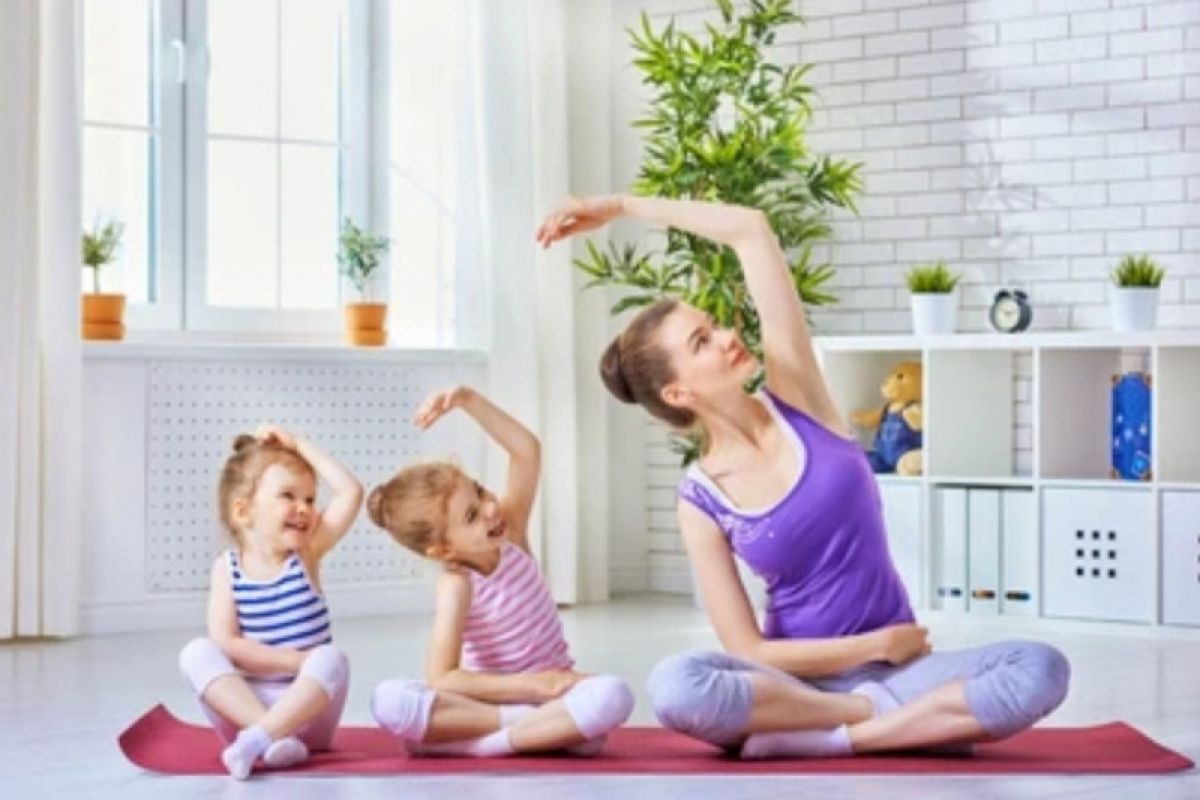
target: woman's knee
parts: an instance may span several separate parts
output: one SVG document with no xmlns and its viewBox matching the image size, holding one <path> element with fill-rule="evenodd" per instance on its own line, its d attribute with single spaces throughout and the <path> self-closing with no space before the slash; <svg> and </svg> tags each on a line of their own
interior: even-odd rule
<svg viewBox="0 0 1200 800">
<path fill-rule="evenodd" d="M 747 670 L 725 665 L 720 654 L 700 651 L 670 656 L 656 665 L 647 680 L 647 689 L 655 715 L 664 726 L 712 743 L 722 745 L 733 743 L 743 735 L 753 700 Z"/>
<path fill-rule="evenodd" d="M 648 676 L 646 687 L 654 712 L 661 723 L 674 728 L 673 722 L 680 712 L 689 709 L 701 699 L 704 674 L 707 668 L 704 662 L 705 652 L 689 652 L 672 655 L 658 662 Z"/>
<path fill-rule="evenodd" d="M 969 683 L 969 698 L 982 726 L 992 736 L 1003 738 L 1024 730 L 1052 712 L 1062 703 L 1068 692 L 1070 677 L 1070 665 L 1066 658 L 1057 648 L 1039 642 L 1015 642 L 998 669 Z"/>
<path fill-rule="evenodd" d="M 1068 692 L 1071 672 L 1069 662 L 1063 653 L 1052 646 L 1040 643 L 1029 643 L 1030 670 L 1033 675 L 1034 682 L 1042 688 L 1043 700 L 1046 706 L 1043 716 L 1058 707 L 1065 699 Z"/>
</svg>

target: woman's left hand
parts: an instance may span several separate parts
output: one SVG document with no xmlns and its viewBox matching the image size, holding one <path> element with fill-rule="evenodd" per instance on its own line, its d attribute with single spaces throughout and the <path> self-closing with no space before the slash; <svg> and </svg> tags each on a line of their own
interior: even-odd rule
<svg viewBox="0 0 1200 800">
<path fill-rule="evenodd" d="M 572 235 L 601 227 L 622 213 L 622 203 L 619 195 L 606 195 L 580 199 L 569 197 L 553 212 L 546 217 L 536 232 L 536 240 L 543 248 Z"/>
</svg>

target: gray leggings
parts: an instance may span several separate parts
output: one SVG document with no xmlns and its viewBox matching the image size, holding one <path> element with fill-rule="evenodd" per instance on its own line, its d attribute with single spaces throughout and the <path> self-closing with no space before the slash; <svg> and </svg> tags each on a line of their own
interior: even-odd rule
<svg viewBox="0 0 1200 800">
<path fill-rule="evenodd" d="M 1067 694 L 1070 668 L 1066 659 L 1057 649 L 1037 642 L 1009 641 L 971 649 L 929 654 L 900 667 L 873 662 L 830 677 L 804 681 L 777 670 L 719 652 L 698 651 L 671 656 L 657 664 L 650 674 L 647 686 L 657 717 L 664 726 L 719 746 L 735 745 L 745 738 L 753 699 L 749 672 L 776 675 L 782 681 L 802 683 L 823 691 L 844 693 L 867 680 L 881 683 L 900 704 L 906 704 L 942 685 L 963 679 L 969 709 L 989 736 L 1002 739 L 1029 727 L 1058 707 Z"/>
</svg>

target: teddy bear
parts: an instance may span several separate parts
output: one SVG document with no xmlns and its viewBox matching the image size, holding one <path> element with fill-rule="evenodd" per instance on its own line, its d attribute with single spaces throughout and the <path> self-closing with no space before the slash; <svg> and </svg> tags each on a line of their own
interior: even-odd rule
<svg viewBox="0 0 1200 800">
<path fill-rule="evenodd" d="M 886 401 L 882 407 L 854 411 L 851 415 L 851 424 L 864 429 L 877 429 L 872 447 L 866 454 L 875 473 L 896 473 L 909 476 L 922 474 L 922 440 L 923 416 L 921 404 L 922 394 L 922 365 L 918 362 L 906 361 L 897 364 L 881 386 L 881 392 Z"/>
</svg>

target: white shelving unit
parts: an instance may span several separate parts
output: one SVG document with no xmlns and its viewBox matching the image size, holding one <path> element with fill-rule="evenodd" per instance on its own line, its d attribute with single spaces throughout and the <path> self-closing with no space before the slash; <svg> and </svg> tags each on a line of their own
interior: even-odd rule
<svg viewBox="0 0 1200 800">
<path fill-rule="evenodd" d="M 1200 626 L 1200 329 L 1123 334 L 1102 331 L 998 335 L 824 337 L 817 340 L 827 379 L 841 409 L 880 406 L 879 386 L 894 364 L 905 359 L 924 364 L 924 476 L 879 475 L 894 559 L 917 607 L 955 612 L 1158 625 Z M 1152 475 L 1146 482 L 1110 478 L 1111 379 L 1114 374 L 1140 370 L 1151 374 Z"/>
</svg>

